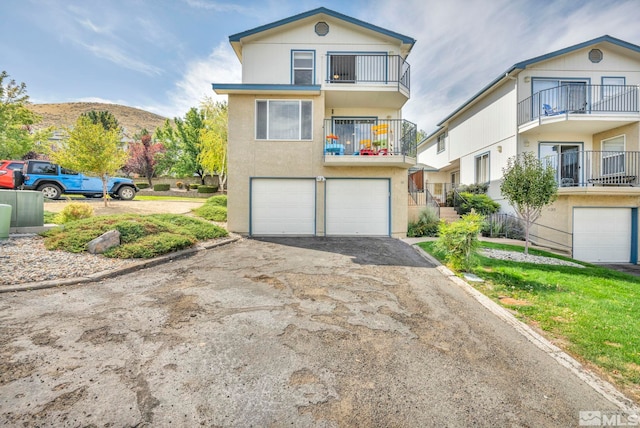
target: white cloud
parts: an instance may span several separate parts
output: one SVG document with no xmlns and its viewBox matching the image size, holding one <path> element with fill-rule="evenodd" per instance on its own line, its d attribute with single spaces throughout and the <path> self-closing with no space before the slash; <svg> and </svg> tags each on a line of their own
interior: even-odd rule
<svg viewBox="0 0 640 428">
<path fill-rule="evenodd" d="M 236 56 L 226 42 L 221 42 L 211 53 L 208 57 L 194 60 L 188 63 L 181 79 L 175 83 L 175 87 L 168 93 L 170 104 L 165 106 L 160 106 L 150 110 L 156 113 L 169 117 L 182 117 L 192 107 L 199 107 L 206 96 L 216 100 L 226 99 L 226 96 L 218 96 L 213 92 L 212 83 L 241 83 L 241 66 Z"/>
</svg>

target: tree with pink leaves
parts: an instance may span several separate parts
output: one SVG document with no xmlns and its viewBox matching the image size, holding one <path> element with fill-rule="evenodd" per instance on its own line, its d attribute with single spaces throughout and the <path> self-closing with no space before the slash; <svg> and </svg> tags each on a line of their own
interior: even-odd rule
<svg viewBox="0 0 640 428">
<path fill-rule="evenodd" d="M 146 129 L 141 132 L 138 142 L 137 140 L 129 145 L 129 159 L 124 169 L 129 173 L 135 173 L 146 178 L 150 186 L 152 186 L 152 179 L 156 172 L 158 158 L 165 150 L 163 144 L 152 140 L 152 136 Z"/>
</svg>

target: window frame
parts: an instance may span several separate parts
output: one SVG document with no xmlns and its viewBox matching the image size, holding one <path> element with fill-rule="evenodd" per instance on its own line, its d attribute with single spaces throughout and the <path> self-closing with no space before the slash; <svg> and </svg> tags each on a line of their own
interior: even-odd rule
<svg viewBox="0 0 640 428">
<path fill-rule="evenodd" d="M 624 92 L 624 89 L 615 91 L 615 88 L 607 88 L 609 89 L 613 89 L 612 91 L 606 90 L 605 91 L 605 87 L 616 86 L 626 86 L 626 76 L 601 76 L 601 100 L 605 100 L 620 94 Z M 605 79 L 622 79 L 622 84 L 614 83 L 605 83 Z"/>
<path fill-rule="evenodd" d="M 313 141 L 313 101 L 306 99 L 256 99 L 255 104 L 254 138 L 258 141 Z M 271 138 L 270 127 L 270 104 L 280 102 L 285 103 L 298 102 L 298 138 Z M 266 118 L 265 130 L 266 136 L 263 138 L 259 137 L 258 133 L 260 116 L 259 107 L 259 103 L 266 103 Z M 308 138 L 303 138 L 304 132 L 303 130 L 305 122 L 302 116 L 303 114 L 303 104 L 308 105 L 310 111 L 309 116 L 309 121 Z"/>
<path fill-rule="evenodd" d="M 291 84 L 295 86 L 299 86 L 314 85 L 316 81 L 316 75 L 315 71 L 316 67 L 316 51 L 314 50 L 294 49 L 296 50 L 291 50 L 291 74 L 290 78 L 291 80 Z M 311 56 L 312 64 L 310 68 L 302 67 L 296 67 L 295 61 L 296 59 L 296 54 L 309 54 L 310 52 Z M 297 70 L 311 70 L 311 83 L 300 84 L 296 83 L 295 75 Z"/>
<path fill-rule="evenodd" d="M 446 140 L 447 134 L 448 133 L 444 132 L 440 134 L 439 134 L 437 138 L 437 154 L 444 152 L 446 148 Z"/>
<path fill-rule="evenodd" d="M 484 184 L 490 182 L 490 153 L 491 152 L 487 151 L 474 156 L 474 176 L 475 184 Z M 482 158 L 486 158 L 486 162 L 485 171 L 486 181 L 480 181 L 479 178 L 478 161 L 482 162 Z"/>
<path fill-rule="evenodd" d="M 602 176 L 618 176 L 626 174 L 626 134 L 622 134 L 601 140 L 600 150 L 601 148 L 601 170 Z M 614 140 L 622 138 L 622 151 L 612 150 L 605 150 L 605 144 Z M 613 172 L 609 171 L 615 165 L 621 166 L 621 168 Z M 615 154 L 605 155 L 606 152 L 612 152 Z"/>
</svg>

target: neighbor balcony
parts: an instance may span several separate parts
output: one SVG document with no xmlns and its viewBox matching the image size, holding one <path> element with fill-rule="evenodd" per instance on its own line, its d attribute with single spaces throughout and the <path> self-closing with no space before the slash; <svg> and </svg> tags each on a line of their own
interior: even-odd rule
<svg viewBox="0 0 640 428">
<path fill-rule="evenodd" d="M 592 189 L 600 193 L 619 193 L 626 190 L 613 190 L 614 188 L 625 189 L 632 193 L 640 193 L 640 152 L 632 151 L 572 151 L 556 155 L 543 157 L 543 161 L 552 166 L 556 170 L 558 187 L 577 190 Z"/>
<path fill-rule="evenodd" d="M 555 126 L 557 131 L 562 131 L 570 125 L 562 124 L 571 121 L 582 121 L 582 126 L 589 126 L 589 131 L 593 133 L 598 132 L 628 123 L 640 120 L 639 107 L 639 87 L 626 85 L 593 85 L 580 83 L 563 85 L 538 92 L 518 103 L 517 116 L 517 122 L 521 133 L 535 127 L 546 125 Z M 584 121 L 589 121 L 591 125 L 585 125 Z"/>
<path fill-rule="evenodd" d="M 417 136 L 417 125 L 406 120 L 400 120 L 356 119 L 346 118 L 344 119 L 325 119 L 324 124 L 325 135 L 324 144 L 324 165 L 329 166 L 384 166 L 408 168 L 416 164 Z"/>
<path fill-rule="evenodd" d="M 345 107 L 384 107 L 399 108 L 410 98 L 410 66 L 400 55 L 376 54 L 327 54 L 325 82 L 323 86 L 326 98 L 326 105 L 334 108 Z"/>
</svg>

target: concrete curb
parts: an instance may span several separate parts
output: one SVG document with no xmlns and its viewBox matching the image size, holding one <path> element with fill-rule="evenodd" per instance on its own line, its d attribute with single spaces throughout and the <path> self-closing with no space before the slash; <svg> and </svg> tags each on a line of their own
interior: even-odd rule
<svg viewBox="0 0 640 428">
<path fill-rule="evenodd" d="M 518 319 L 510 312 L 474 288 L 461 278 L 455 275 L 451 270 L 444 266 L 436 259 L 416 245 L 412 245 L 421 256 L 435 265 L 437 270 L 467 293 L 492 313 L 504 322 L 512 327 L 530 342 L 568 369 L 575 375 L 594 389 L 606 399 L 623 411 L 633 414 L 640 414 L 640 408 L 613 385 L 585 368 L 582 364 Z"/>
<path fill-rule="evenodd" d="M 85 276 L 74 278 L 68 278 L 27 283 L 10 286 L 0 286 L 0 294 L 4 293 L 37 290 L 78 284 L 82 283 L 99 281 L 129 273 L 142 269 L 159 265 L 174 260 L 191 256 L 199 251 L 210 249 L 235 242 L 243 238 L 240 236 L 232 236 L 223 240 L 209 241 L 200 242 L 189 248 L 171 253 L 151 259 L 141 261 L 122 268 L 113 270 L 100 272 Z"/>
</svg>

